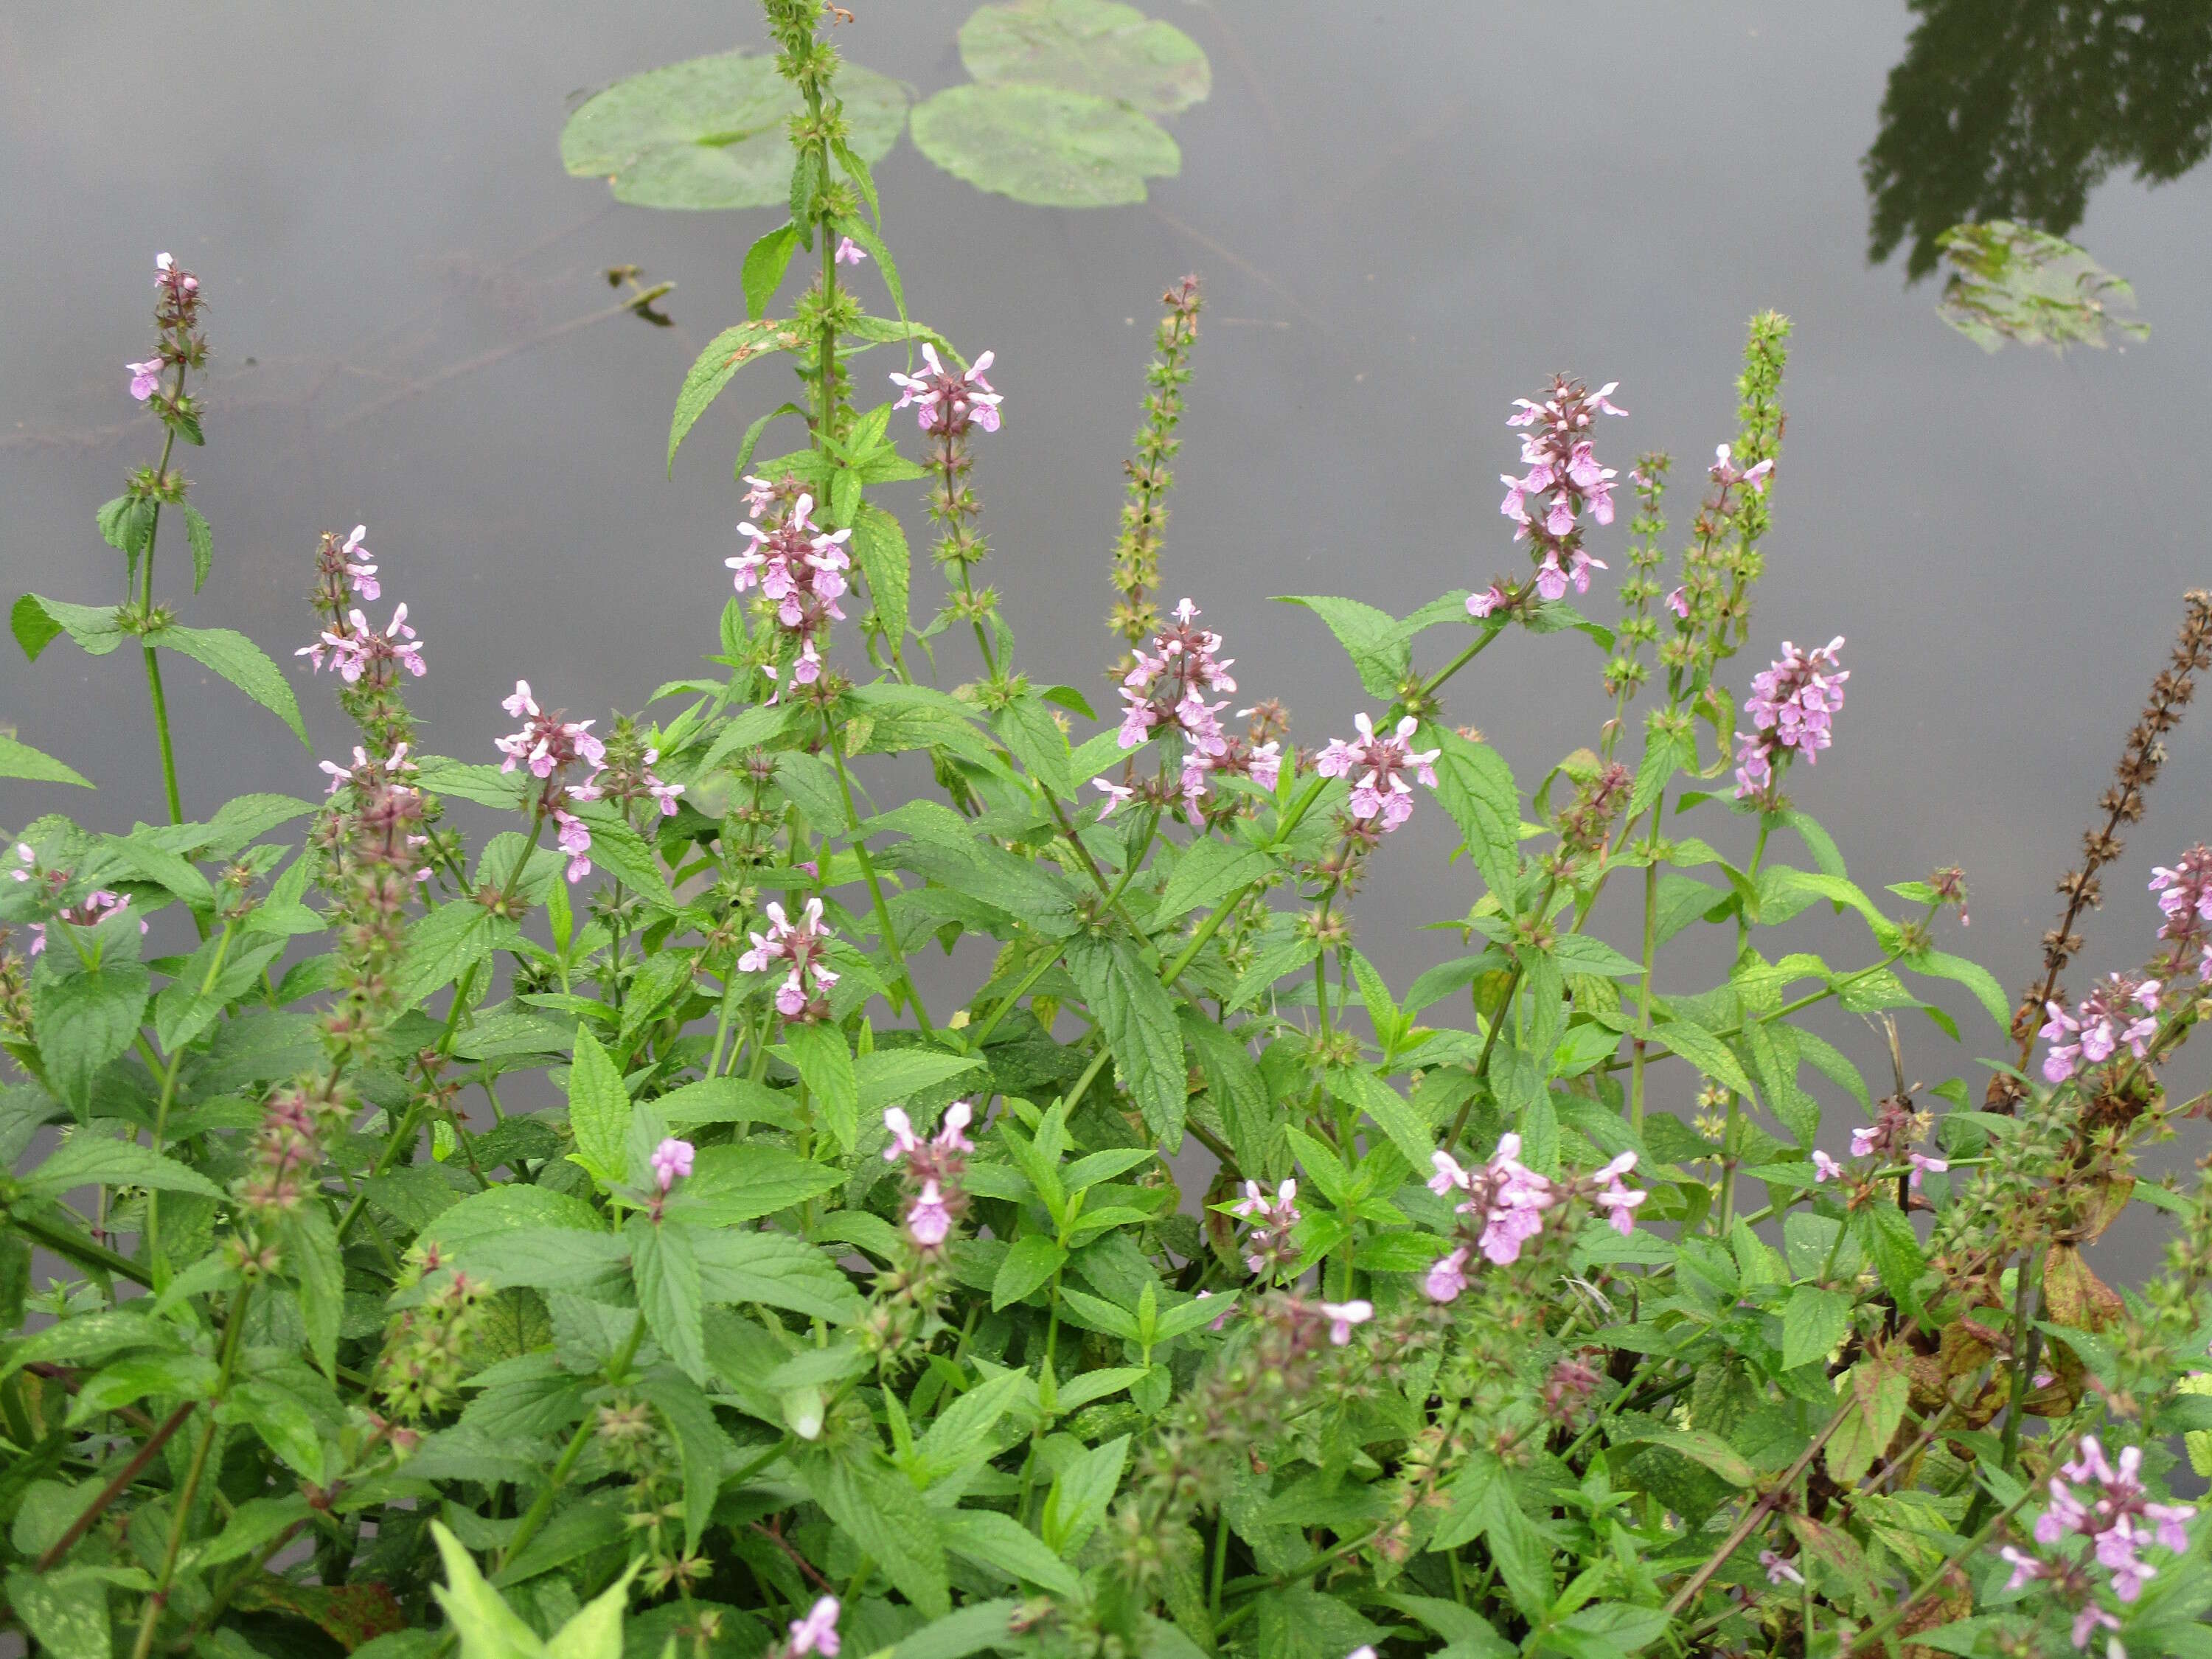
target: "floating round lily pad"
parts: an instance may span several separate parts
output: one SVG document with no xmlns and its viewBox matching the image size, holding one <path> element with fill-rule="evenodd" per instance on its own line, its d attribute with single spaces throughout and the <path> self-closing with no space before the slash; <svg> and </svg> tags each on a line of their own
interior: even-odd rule
<svg viewBox="0 0 2212 1659">
<path fill-rule="evenodd" d="M 1146 179 L 1177 174 L 1181 154 L 1174 140 L 1146 114 L 1108 97 L 1034 85 L 975 83 L 950 88 L 927 100 L 913 111 L 912 129 L 915 144 L 936 165 L 978 188 L 1034 205 L 1091 207 L 1139 204 L 1146 199 Z"/>
<path fill-rule="evenodd" d="M 1014 0 L 979 8 L 958 33 L 963 62 L 976 81 L 1046 86 L 1118 100 L 1152 116 L 1174 113 L 1205 100 L 1211 91 L 1211 67 L 1202 49 L 1184 32 L 1116 0 Z"/>
<path fill-rule="evenodd" d="M 605 177 L 617 200 L 640 205 L 698 210 L 771 206 L 787 202 L 793 163 L 786 123 L 800 107 L 799 95 L 776 72 L 773 58 L 733 52 L 692 59 L 629 76 L 593 96 L 571 115 L 562 133 L 562 163 L 571 175 Z M 905 118 L 905 96 L 897 82 L 848 63 L 840 67 L 836 87 L 844 106 L 853 149 L 872 166 L 893 148 Z"/>
</svg>

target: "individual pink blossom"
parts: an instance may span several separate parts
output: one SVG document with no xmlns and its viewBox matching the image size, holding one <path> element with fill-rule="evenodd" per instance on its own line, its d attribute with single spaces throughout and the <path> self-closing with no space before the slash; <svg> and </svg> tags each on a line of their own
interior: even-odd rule
<svg viewBox="0 0 2212 1659">
<path fill-rule="evenodd" d="M 366 532 L 365 525 L 356 525 L 340 550 L 340 556 L 344 562 L 344 575 L 358 595 L 366 600 L 374 601 L 380 598 L 380 585 L 377 577 L 378 565 L 372 562 L 374 556 L 363 544 Z"/>
<path fill-rule="evenodd" d="M 592 872 L 592 865 L 588 854 L 592 842 L 589 829 L 581 820 L 562 806 L 552 809 L 551 815 L 556 825 L 556 842 L 561 851 L 569 855 L 565 872 L 567 881 L 574 885 Z"/>
<path fill-rule="evenodd" d="M 1747 483 L 1754 493 L 1763 493 L 1776 465 L 1771 458 L 1759 461 L 1747 469 L 1739 469 L 1733 464 L 1731 446 L 1723 442 L 1716 447 L 1716 460 L 1710 471 L 1711 476 L 1725 487 Z"/>
<path fill-rule="evenodd" d="M 1433 1301 L 1442 1304 L 1453 1302 L 1464 1291 L 1468 1282 L 1468 1269 L 1470 1252 L 1464 1245 L 1457 1247 L 1431 1265 L 1424 1279 L 1424 1292 Z"/>
<path fill-rule="evenodd" d="M 1466 603 L 1467 611 L 1470 616 L 1479 619 L 1487 618 L 1497 608 L 1507 602 L 1509 596 L 1499 585 L 1494 583 L 1483 592 L 1471 594 Z"/>
<path fill-rule="evenodd" d="M 1947 1172 L 1949 1167 L 1947 1160 L 1926 1156 L 1916 1150 L 1908 1153 L 1907 1158 L 1911 1170 L 1908 1179 L 1908 1189 L 1916 1192 L 1920 1190 L 1924 1175 Z"/>
<path fill-rule="evenodd" d="M 747 485 L 746 500 L 748 514 L 757 520 L 765 514 L 778 500 L 785 498 L 787 492 L 783 485 L 759 477 L 746 475 L 743 482 Z"/>
<path fill-rule="evenodd" d="M 927 373 L 912 376 L 895 372 L 888 378 L 902 391 L 895 410 L 917 404 L 919 425 L 923 431 L 945 430 L 950 436 L 964 433 L 971 424 L 994 433 L 1000 427 L 1002 395 L 995 393 L 983 374 L 994 360 L 994 352 L 984 351 L 964 373 L 955 374 L 944 368 L 933 345 L 925 342 L 921 349 L 927 365 Z"/>
<path fill-rule="evenodd" d="M 1319 1310 L 1330 1322 L 1330 1340 L 1334 1346 L 1342 1346 L 1349 1343 L 1354 1328 L 1372 1320 L 1374 1314 L 1372 1304 L 1361 1298 L 1342 1303 L 1322 1303 Z"/>
<path fill-rule="evenodd" d="M 1135 793 L 1133 788 L 1118 784 L 1103 778 L 1092 779 L 1092 786 L 1108 796 L 1106 804 L 1100 811 L 1101 821 L 1111 816 L 1115 811 L 1132 799 Z"/>
<path fill-rule="evenodd" d="M 854 242 L 848 234 L 842 238 L 834 255 L 836 263 L 856 266 L 868 257 Z"/>
<path fill-rule="evenodd" d="M 1872 1155 L 1875 1150 L 1875 1138 L 1879 1132 L 1877 1126 L 1856 1127 L 1851 1133 L 1851 1155 L 1855 1158 L 1865 1158 Z"/>
<path fill-rule="evenodd" d="M 131 371 L 130 392 L 134 399 L 143 402 L 148 399 L 159 389 L 160 377 L 166 367 L 166 359 L 158 356 L 154 358 L 137 362 L 126 362 L 125 368 Z"/>
<path fill-rule="evenodd" d="M 2051 1575 L 2052 1570 L 2043 1561 L 2009 1545 L 2000 1547 L 1999 1555 L 2013 1570 L 2006 1587 L 2007 1591 L 2017 1590 L 2029 1583 Z"/>
<path fill-rule="evenodd" d="M 1737 798 L 1769 795 L 1777 783 L 1777 765 L 1796 755 L 1812 765 L 1820 751 L 1830 746 L 1832 716 L 1844 704 L 1844 684 L 1850 676 L 1840 668 L 1837 654 L 1844 642 L 1840 635 L 1824 647 L 1806 653 L 1785 640 L 1782 656 L 1753 679 L 1753 695 L 1743 706 L 1753 720 L 1753 732 L 1737 732 Z"/>
<path fill-rule="evenodd" d="M 828 992 L 841 977 L 826 965 L 825 955 L 831 932 L 822 923 L 823 902 L 818 896 L 808 898 L 801 919 L 795 924 L 788 921 L 781 906 L 772 901 L 765 906 L 769 922 L 768 933 L 751 933 L 753 948 L 739 957 L 738 966 L 742 972 L 765 972 L 775 961 L 789 963 L 789 974 L 775 995 L 775 1007 L 787 1020 L 812 1023 L 829 1017 Z"/>
<path fill-rule="evenodd" d="M 1409 746 L 1419 723 L 1412 715 L 1401 719 L 1393 735 L 1378 737 L 1368 715 L 1363 712 L 1354 717 L 1358 737 L 1351 742 L 1334 738 L 1316 759 L 1316 769 L 1323 776 L 1345 776 L 1353 780 L 1349 807 L 1353 817 L 1363 822 L 1378 819 L 1385 833 L 1407 822 L 1413 811 L 1413 793 L 1407 773 L 1431 789 L 1438 782 L 1432 765 L 1442 750 L 1415 751 Z"/>
<path fill-rule="evenodd" d="M 905 1224 L 908 1237 L 919 1248 L 928 1252 L 942 1246 L 950 1234 L 954 1220 L 938 1182 L 926 1182 L 906 1212 Z"/>
<path fill-rule="evenodd" d="M 1816 1185 L 1832 1180 L 1841 1180 L 1844 1173 L 1843 1164 L 1824 1151 L 1815 1150 L 1812 1154 L 1812 1161 L 1814 1167 Z"/>
<path fill-rule="evenodd" d="M 670 1136 L 661 1140 L 652 1153 L 650 1162 L 659 1191 L 665 1194 L 678 1180 L 690 1176 L 694 1170 L 695 1149 L 690 1142 Z"/>
<path fill-rule="evenodd" d="M 1686 586 L 1678 586 L 1667 595 L 1663 603 L 1665 608 L 1680 619 L 1686 621 L 1689 618 L 1690 611 Z"/>
<path fill-rule="evenodd" d="M 1622 1152 L 1595 1173 L 1595 1180 L 1601 1184 L 1595 1197 L 1598 1206 L 1607 1212 L 1609 1224 L 1622 1237 L 1629 1237 L 1633 1230 L 1635 1208 L 1646 1201 L 1648 1193 L 1626 1188 L 1622 1177 L 1633 1170 L 1638 1157 L 1632 1150 Z"/>
<path fill-rule="evenodd" d="M 1778 1586 L 1785 1583 L 1802 1586 L 1806 1582 L 1802 1574 L 1792 1561 L 1771 1549 L 1762 1549 L 1758 1559 L 1770 1584 Z"/>
<path fill-rule="evenodd" d="M 2076 1650 L 2085 1649 L 2098 1629 L 2119 1630 L 2122 1622 L 2113 1614 L 2092 1602 L 2084 1605 L 2076 1613 L 2071 1627 L 2071 1643 Z M 2127 1659 L 2126 1651 L 2115 1637 L 2108 1643 L 2107 1659 Z"/>
<path fill-rule="evenodd" d="M 836 1598 L 826 1595 L 820 1598 L 804 1619 L 789 1622 L 788 1659 L 800 1659 L 801 1655 L 821 1654 L 826 1659 L 836 1659 L 842 1644 L 837 1627 L 841 1608 Z"/>
<path fill-rule="evenodd" d="M 360 609 L 350 611 L 343 631 L 325 630 L 315 644 L 298 649 L 295 654 L 309 658 L 313 669 L 320 670 L 326 652 L 335 670 L 348 684 L 357 684 L 367 675 L 376 684 L 389 684 L 389 665 L 398 664 L 417 678 L 428 672 L 422 655 L 422 643 L 407 621 L 408 607 L 404 602 L 397 606 L 390 626 L 380 632 L 372 628 Z"/>
</svg>

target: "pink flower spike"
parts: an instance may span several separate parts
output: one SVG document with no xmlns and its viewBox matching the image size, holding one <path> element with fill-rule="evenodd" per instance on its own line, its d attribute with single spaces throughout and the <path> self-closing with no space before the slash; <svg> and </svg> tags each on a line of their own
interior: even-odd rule
<svg viewBox="0 0 2212 1659">
<path fill-rule="evenodd" d="M 1333 1345 L 1341 1346 L 1348 1343 L 1354 1328 L 1372 1320 L 1374 1310 L 1371 1304 L 1364 1300 L 1354 1300 L 1341 1304 L 1322 1303 L 1320 1311 L 1330 1322 L 1330 1340 Z"/>
<path fill-rule="evenodd" d="M 678 1180 L 689 1176 L 694 1169 L 695 1149 L 690 1142 L 671 1137 L 662 1139 L 651 1156 L 651 1164 L 659 1190 L 665 1194 Z"/>
<path fill-rule="evenodd" d="M 159 387 L 159 378 L 166 366 L 166 360 L 160 356 L 144 362 L 126 363 L 125 367 L 131 372 L 130 392 L 134 399 L 145 402 Z"/>
<path fill-rule="evenodd" d="M 854 241 L 850 235 L 842 238 L 834 257 L 836 263 L 856 266 L 868 257 Z"/>
<path fill-rule="evenodd" d="M 821 1654 L 827 1659 L 836 1659 L 842 1644 L 837 1628 L 841 1608 L 836 1598 L 826 1595 L 820 1598 L 804 1619 L 789 1622 L 789 1653 L 791 1659 L 811 1654 Z"/>
</svg>

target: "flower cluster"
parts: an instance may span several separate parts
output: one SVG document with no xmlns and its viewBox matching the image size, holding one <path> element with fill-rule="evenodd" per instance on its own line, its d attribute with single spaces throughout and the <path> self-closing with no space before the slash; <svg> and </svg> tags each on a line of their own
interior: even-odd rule
<svg viewBox="0 0 2212 1659">
<path fill-rule="evenodd" d="M 2159 894 L 2159 902 L 2165 919 L 2158 937 L 2168 942 L 2167 973 L 2178 975 L 2193 964 L 2200 980 L 2212 980 L 2212 848 L 2200 843 L 2185 851 L 2175 867 L 2154 866 L 2149 890 Z"/>
<path fill-rule="evenodd" d="M 556 823 L 557 845 L 569 858 L 565 875 L 571 884 L 579 881 L 593 868 L 588 854 L 592 842 L 589 830 L 570 809 L 574 803 L 598 800 L 602 793 L 596 781 L 605 763 L 605 744 L 588 730 L 594 721 L 568 722 L 559 709 L 548 713 L 537 703 L 527 680 L 517 680 L 515 692 L 501 702 L 507 714 L 526 720 L 522 730 L 495 740 L 495 745 L 506 757 L 501 770 L 511 773 L 522 765 L 544 785 L 539 799 L 540 811 Z M 588 768 L 584 781 L 572 784 L 566 780 L 571 769 L 580 765 Z"/>
<path fill-rule="evenodd" d="M 605 743 L 602 766 L 589 785 L 598 798 L 627 807 L 646 801 L 663 817 L 673 816 L 687 786 L 665 782 L 652 770 L 660 759 L 659 749 L 645 745 L 632 721 L 618 717 L 614 731 Z"/>
<path fill-rule="evenodd" d="M 767 971 L 773 962 L 788 962 L 789 973 L 775 994 L 775 1006 L 787 1020 L 801 1023 L 817 1022 L 830 1017 L 828 994 L 841 976 L 826 965 L 825 952 L 831 933 L 823 924 L 823 902 L 817 896 L 808 899 L 799 923 L 791 923 L 780 903 L 772 901 L 764 907 L 770 924 L 767 933 L 750 933 L 753 948 L 741 955 L 737 965 L 742 972 Z"/>
<path fill-rule="evenodd" d="M 372 757 L 361 744 L 353 749 L 354 764 L 347 768 L 328 761 L 318 762 L 319 768 L 331 778 L 325 794 L 333 797 L 342 789 L 366 790 L 403 780 L 403 775 L 416 773 L 416 763 L 407 758 L 410 744 L 397 744 L 389 757 Z"/>
<path fill-rule="evenodd" d="M 112 915 L 130 906 L 130 896 L 97 888 L 74 904 L 59 907 L 50 920 L 78 927 L 93 927 Z M 15 881 L 27 883 L 38 878 L 51 899 L 68 884 L 67 872 L 40 872 L 37 868 L 35 852 L 26 843 L 19 842 L 15 848 L 19 865 L 9 872 Z M 34 957 L 43 952 L 46 945 L 46 923 L 34 921 L 27 927 L 31 938 L 29 955 Z M 149 923 L 142 918 L 139 924 L 142 935 L 149 930 Z"/>
<path fill-rule="evenodd" d="M 374 1372 L 374 1389 L 394 1417 L 411 1422 L 441 1410 L 456 1397 L 462 1379 L 471 1367 L 474 1330 L 490 1288 L 480 1279 L 454 1268 L 414 1305 L 400 1309 L 390 1323 Z M 433 1278 L 446 1268 L 437 1247 L 417 1246 L 410 1251 L 410 1271 L 403 1285 Z"/>
<path fill-rule="evenodd" d="M 2048 1550 L 2072 1534 L 2090 1540 L 2090 1558 L 2110 1575 L 2110 1588 L 2121 1603 L 2133 1603 L 2156 1571 L 2142 1559 L 2141 1551 L 2154 1542 L 2178 1554 L 2189 1548 L 2185 1523 L 2197 1513 L 2193 1505 L 2152 1503 L 2138 1475 L 2142 1457 L 2140 1447 L 2128 1447 L 2110 1461 L 2095 1437 L 2086 1437 L 2078 1452 L 2048 1482 L 2049 1503 L 2033 1527 L 2034 1542 Z M 2120 1621 L 2093 1600 L 2094 1583 L 2082 1565 L 2066 1559 L 2044 1559 L 2008 1545 L 1999 1552 L 2012 1571 L 2008 1589 L 2045 1579 L 2078 1608 L 2071 1632 L 2075 1647 L 2084 1647 L 2098 1628 L 2117 1629 Z"/>
<path fill-rule="evenodd" d="M 1884 1164 L 1905 1161 L 1909 1166 L 1908 1188 L 1918 1192 L 1925 1175 L 1945 1173 L 1950 1167 L 1948 1160 L 1923 1153 L 1913 1145 L 1926 1134 L 1930 1123 L 1927 1114 L 1916 1112 L 1904 1099 L 1893 1097 L 1881 1102 L 1875 1122 L 1852 1129 L 1850 1151 L 1853 1158 L 1874 1158 Z M 1832 1180 L 1841 1181 L 1848 1172 L 1840 1162 L 1822 1150 L 1812 1152 L 1815 1185 Z"/>
<path fill-rule="evenodd" d="M 1747 486 L 1755 494 L 1763 494 L 1775 466 L 1775 461 L 1771 458 L 1758 462 L 1747 468 L 1739 468 L 1734 464 L 1732 447 L 1725 442 L 1716 446 L 1716 460 L 1709 470 L 1710 475 L 1725 489 L 1741 485 Z"/>
<path fill-rule="evenodd" d="M 1118 741 L 1124 750 L 1140 747 L 1157 728 L 1180 732 L 1190 757 L 1218 757 L 1227 747 L 1218 715 L 1227 700 L 1206 702 L 1207 692 L 1234 692 L 1237 683 L 1226 672 L 1234 660 L 1218 657 L 1223 636 L 1194 625 L 1201 611 L 1187 597 L 1176 607 L 1173 623 L 1153 636 L 1150 650 L 1139 649 L 1119 690 L 1124 703 Z"/>
<path fill-rule="evenodd" d="M 2082 1065 L 2103 1064 L 2123 1048 L 2141 1060 L 2157 1033 L 2161 985 L 2158 980 L 2114 973 L 2088 994 L 2071 1013 L 2056 1000 L 2045 1004 L 2046 1022 L 2039 1033 L 2051 1044 L 2041 1066 L 2045 1080 L 2057 1084 L 2072 1077 Z"/>
<path fill-rule="evenodd" d="M 667 1137 L 659 1142 L 651 1155 L 649 1162 L 654 1177 L 656 1190 L 664 1195 L 670 1192 L 678 1180 L 690 1176 L 695 1166 L 695 1147 L 691 1143 L 675 1137 Z"/>
<path fill-rule="evenodd" d="M 1402 717 L 1392 735 L 1378 735 L 1366 713 L 1354 717 L 1358 737 L 1351 742 L 1333 738 L 1315 760 L 1316 769 L 1325 777 L 1344 776 L 1353 780 L 1349 805 L 1352 818 L 1363 823 L 1376 819 L 1385 833 L 1406 823 L 1413 810 L 1413 790 L 1407 775 L 1409 772 L 1428 787 L 1437 786 L 1433 765 L 1442 750 L 1416 751 L 1410 745 L 1419 722 L 1412 716 Z"/>
<path fill-rule="evenodd" d="M 1295 1202 L 1297 1188 L 1296 1179 L 1285 1179 L 1272 1199 L 1258 1181 L 1246 1180 L 1243 1197 L 1227 1206 L 1230 1212 L 1253 1224 L 1243 1248 L 1245 1264 L 1253 1274 L 1266 1276 L 1275 1271 L 1294 1267 L 1301 1254 L 1289 1236 L 1303 1218 Z"/>
<path fill-rule="evenodd" d="M 403 665 L 417 678 L 428 672 L 416 630 L 407 623 L 408 606 L 399 603 L 387 629 L 374 629 L 360 609 L 351 609 L 343 622 L 323 631 L 314 643 L 297 649 L 294 654 L 309 659 L 312 669 L 319 672 L 326 658 L 347 685 L 357 685 L 366 678 L 374 686 L 387 686 L 392 683 L 392 665 Z"/>
<path fill-rule="evenodd" d="M 916 405 L 920 428 L 956 436 L 965 433 L 972 424 L 989 433 L 1000 429 L 1001 394 L 994 393 L 984 374 L 996 355 L 987 350 L 962 374 L 945 369 L 933 345 L 926 343 L 921 348 L 928 368 L 923 374 L 910 375 L 892 372 L 889 378 L 902 392 L 894 409 Z"/>
<path fill-rule="evenodd" d="M 849 590 L 850 558 L 844 546 L 852 531 L 825 532 L 811 519 L 816 502 L 811 494 L 800 493 L 781 519 L 765 527 L 750 520 L 738 525 L 738 532 L 750 540 L 751 547 L 724 562 L 734 573 L 735 589 L 743 593 L 757 583 L 764 597 L 774 603 L 778 627 L 799 646 L 791 683 L 807 685 L 818 678 L 823 669 L 818 638 L 830 621 L 845 618 L 836 602 Z M 750 478 L 749 501 L 774 502 L 778 488 Z M 771 665 L 763 671 L 776 679 L 779 672 Z"/>
<path fill-rule="evenodd" d="M 1459 1224 L 1460 1242 L 1431 1267 L 1424 1283 L 1425 1292 L 1436 1303 L 1451 1303 L 1468 1287 L 1469 1266 L 1477 1252 L 1496 1266 L 1510 1265 L 1542 1229 L 1544 1213 L 1578 1197 L 1587 1198 L 1607 1212 L 1609 1224 L 1625 1237 L 1632 1231 L 1635 1210 L 1649 1195 L 1627 1187 L 1624 1179 L 1638 1163 L 1635 1152 L 1624 1152 L 1588 1176 L 1561 1182 L 1540 1175 L 1520 1163 L 1521 1137 L 1509 1133 L 1501 1138 L 1489 1163 L 1469 1170 L 1445 1151 L 1432 1153 L 1433 1172 L 1426 1184 L 1440 1196 L 1462 1194 L 1455 1212 L 1464 1218 Z"/>
<path fill-rule="evenodd" d="M 1807 653 L 1785 640 L 1782 656 L 1753 679 L 1753 695 L 1743 705 L 1753 721 L 1752 732 L 1737 732 L 1736 796 L 1741 799 L 1766 794 L 1776 786 L 1778 764 L 1799 753 L 1812 765 L 1819 751 L 1830 746 L 1832 715 L 1844 704 L 1844 684 L 1850 676 L 1840 668 L 1838 653 L 1844 641 L 1839 635 L 1826 645 Z"/>
<path fill-rule="evenodd" d="M 1589 589 L 1589 569 L 1608 568 L 1589 554 L 1582 545 L 1583 518 L 1607 526 L 1614 517 L 1611 492 L 1616 470 L 1599 465 L 1588 434 L 1598 414 L 1626 415 L 1608 400 L 1616 381 L 1591 392 L 1579 382 L 1558 376 L 1543 400 L 1516 399 L 1519 413 L 1508 418 L 1509 426 L 1531 428 L 1522 437 L 1521 461 L 1529 470 L 1521 477 L 1500 475 L 1508 488 L 1499 510 L 1516 524 L 1516 540 L 1530 539 L 1537 559 L 1536 591 L 1547 601 L 1563 598 L 1570 584 L 1579 592 Z M 1507 596 L 1496 587 L 1468 601 L 1470 614 L 1485 617 Z"/>
<path fill-rule="evenodd" d="M 957 1100 L 947 1106 L 935 1136 L 925 1138 L 916 1134 L 907 1112 L 895 1106 L 885 1110 L 883 1121 L 893 1138 L 882 1154 L 887 1162 L 902 1163 L 904 1176 L 915 1191 L 904 1218 L 907 1237 L 917 1250 L 927 1255 L 942 1250 L 957 1216 L 965 1212 L 968 1201 L 960 1183 L 967 1154 L 975 1150 L 965 1132 L 972 1118 L 971 1104 Z"/>
</svg>

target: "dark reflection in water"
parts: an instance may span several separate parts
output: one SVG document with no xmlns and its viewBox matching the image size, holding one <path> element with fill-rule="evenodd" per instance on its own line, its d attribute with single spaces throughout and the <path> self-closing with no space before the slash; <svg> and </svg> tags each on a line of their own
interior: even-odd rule
<svg viewBox="0 0 2212 1659">
<path fill-rule="evenodd" d="M 2212 6 L 2204 0 L 2154 0 L 2135 4 L 2096 3 L 2094 0 L 1915 0 L 1916 25 L 1903 58 L 1891 72 L 1881 108 L 1881 132 L 1862 163 L 1873 202 L 1869 257 L 1879 264 L 1905 245 L 1908 273 L 1917 279 L 1936 267 L 1940 234 L 1961 222 L 2008 218 L 2065 237 L 2081 223 L 2092 189 L 2113 171 L 2127 167 L 2143 184 L 2167 183 L 2197 166 L 2212 147 Z"/>
</svg>

